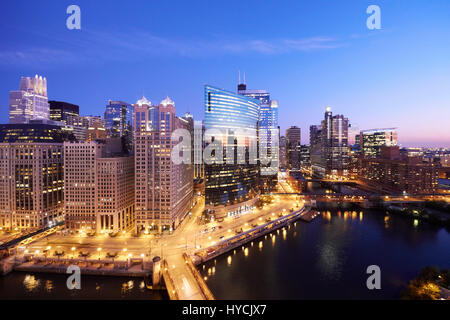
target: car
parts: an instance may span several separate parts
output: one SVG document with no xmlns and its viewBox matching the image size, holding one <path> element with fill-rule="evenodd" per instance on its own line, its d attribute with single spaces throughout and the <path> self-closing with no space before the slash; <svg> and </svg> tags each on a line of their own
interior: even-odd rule
<svg viewBox="0 0 450 320">
<path fill-rule="evenodd" d="M 223 227 L 222 226 L 218 226 L 218 229 L 222 229 Z"/>
<path fill-rule="evenodd" d="M 222 236 L 218 239 L 223 240 L 224 238 L 224 236 Z"/>
</svg>

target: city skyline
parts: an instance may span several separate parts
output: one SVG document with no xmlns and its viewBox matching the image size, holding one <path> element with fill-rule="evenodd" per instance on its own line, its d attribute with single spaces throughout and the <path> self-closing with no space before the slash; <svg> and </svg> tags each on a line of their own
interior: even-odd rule
<svg viewBox="0 0 450 320">
<path fill-rule="evenodd" d="M 177 3 L 182 10 L 170 11 L 170 5 L 138 2 L 124 6 L 123 23 L 112 27 L 109 21 L 116 21 L 116 3 L 103 12 L 95 9 L 103 6 L 80 1 L 83 28 L 77 32 L 65 29 L 66 4 L 50 5 L 46 2 L 29 10 L 20 10 L 24 3 L 6 7 L 7 16 L 2 24 L 4 39 L 0 67 L 4 76 L 0 81 L 1 94 L 0 101 L 4 106 L 0 122 L 7 123 L 8 92 L 18 88 L 20 75 L 34 77 L 35 73 L 47 78 L 49 100 L 66 101 L 80 106 L 81 114 L 102 115 L 107 100 L 121 100 L 131 103 L 144 94 L 154 100 L 160 100 L 168 94 L 177 102 L 181 114 L 189 110 L 196 119 L 202 119 L 202 84 L 209 83 L 231 90 L 238 83 L 238 71 L 245 72 L 248 89 L 267 88 L 280 103 L 279 122 L 282 134 L 290 125 L 298 125 L 304 132 L 319 119 L 326 106 L 331 106 L 334 112 L 348 115 L 350 123 L 361 130 L 397 126 L 400 146 L 450 147 L 450 129 L 444 123 L 450 116 L 446 103 L 450 98 L 444 84 L 449 81 L 450 67 L 445 58 L 449 51 L 449 46 L 440 40 L 448 34 L 444 12 L 450 5 L 441 1 L 426 6 L 413 1 L 407 7 L 381 1 L 382 29 L 370 31 L 365 27 L 367 3 L 333 4 L 320 9 L 314 4 L 292 4 L 299 16 L 286 18 L 288 7 L 269 2 L 253 8 L 247 3 L 241 5 L 254 9 L 251 23 L 245 19 L 243 14 L 221 4 L 213 4 L 213 9 L 220 10 L 222 15 L 212 29 L 203 29 L 216 15 L 208 16 L 200 1 L 192 4 Z M 33 32 L 8 22 L 18 19 L 33 22 Z M 262 23 L 254 20 L 257 14 L 276 23 L 273 29 L 262 28 Z M 45 22 L 36 20 L 42 10 L 56 18 Z M 189 24 L 181 11 L 203 18 Z M 143 17 L 148 10 L 152 19 L 135 21 L 136 18 Z M 301 22 L 296 30 L 289 27 L 299 18 Z M 309 143 L 307 135 L 303 135 L 302 144 Z M 242 27 L 229 30 L 237 25 Z"/>
</svg>

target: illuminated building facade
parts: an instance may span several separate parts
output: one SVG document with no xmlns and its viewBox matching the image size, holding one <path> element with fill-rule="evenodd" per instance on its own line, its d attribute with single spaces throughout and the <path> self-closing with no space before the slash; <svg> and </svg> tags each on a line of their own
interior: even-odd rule
<svg viewBox="0 0 450 320">
<path fill-rule="evenodd" d="M 22 77 L 20 83 L 19 90 L 15 91 L 10 91 L 10 99 L 9 120 L 11 124 L 27 123 L 31 120 L 50 120 L 49 111 L 49 107 L 47 95 L 47 84 L 46 79 L 36 75 L 34 78 L 28 77 Z"/>
<path fill-rule="evenodd" d="M 134 118 L 133 120 L 134 114 L 133 106 L 124 102 L 120 101 L 112 101 L 110 100 L 107 106 L 104 114 L 106 134 L 107 138 L 119 137 L 123 139 L 124 147 L 125 151 L 132 153 L 134 140 Z"/>
<path fill-rule="evenodd" d="M 431 194 L 436 192 L 438 184 L 438 166 L 432 163 L 423 163 L 421 157 L 410 157 L 400 154 L 398 146 L 387 147 L 382 145 L 379 158 L 361 158 L 359 179 L 368 186 L 383 192 L 394 194 Z"/>
<path fill-rule="evenodd" d="M 263 145 L 267 150 L 267 156 L 274 159 L 275 164 L 265 165 L 260 164 L 260 178 L 261 188 L 264 190 L 270 191 L 276 188 L 278 180 L 279 154 L 279 141 L 277 144 L 277 150 L 270 150 L 273 144 L 272 140 L 274 137 L 279 140 L 278 115 L 278 109 L 279 105 L 277 100 L 270 100 L 270 93 L 264 90 L 255 90 L 247 89 L 245 82 L 245 74 L 244 77 L 244 83 L 238 83 L 238 94 L 240 94 L 260 101 L 260 107 L 257 131 L 260 149 Z"/>
<path fill-rule="evenodd" d="M 120 144 L 117 153 L 113 140 L 107 140 L 102 142 L 98 141 L 84 142 L 64 142 L 64 149 L 65 208 L 66 227 L 72 230 L 87 232 L 113 233 L 132 228 L 134 221 L 134 158 L 123 154 Z"/>
<path fill-rule="evenodd" d="M 326 107 L 325 118 L 321 124 L 322 161 L 319 166 L 319 171 L 316 173 L 320 176 L 337 177 L 344 177 L 348 176 L 348 165 L 349 161 L 348 156 L 348 134 L 349 120 L 342 115 L 337 115 L 333 116 L 330 107 Z"/>
<path fill-rule="evenodd" d="M 64 188 L 63 171 L 62 140 L 54 137 L 52 141 L 43 142 L 28 140 L 30 142 L 20 142 L 20 138 L 10 143 L 0 139 L 0 227 L 7 229 L 38 229 L 49 226 L 63 219 Z"/>
<path fill-rule="evenodd" d="M 359 137 L 359 145 L 361 149 L 361 153 L 364 157 L 371 158 L 375 158 L 381 156 L 381 147 L 384 146 L 388 146 L 388 147 L 397 145 L 397 137 L 398 139 L 396 128 L 392 128 L 388 129 L 381 129 L 365 130 L 360 132 Z"/>
<path fill-rule="evenodd" d="M 301 133 L 301 129 L 296 126 L 292 126 L 286 130 L 287 154 L 288 167 L 291 172 L 298 172 L 300 169 L 300 163 Z"/>
<path fill-rule="evenodd" d="M 217 216 L 230 216 L 246 212 L 257 201 L 259 193 L 259 186 L 258 177 L 259 173 L 257 152 L 252 152 L 252 144 L 257 145 L 257 126 L 259 117 L 260 101 L 255 99 L 214 87 L 205 85 L 205 127 L 207 136 L 209 130 L 216 130 L 217 134 L 206 137 L 207 145 L 215 141 L 220 141 L 223 148 L 223 156 L 214 153 L 216 160 L 205 164 L 205 206 Z M 240 164 L 238 159 L 244 159 Z"/>
<path fill-rule="evenodd" d="M 79 116 L 79 107 L 80 106 L 69 103 L 60 101 L 55 101 L 51 100 L 47 102 L 49 102 L 50 120 L 63 122 L 68 125 L 68 120 L 70 117 L 74 117 Z"/>
<path fill-rule="evenodd" d="M 134 105 L 135 115 L 135 180 L 136 226 L 138 231 L 156 230 L 160 232 L 176 228 L 188 213 L 192 205 L 193 195 L 193 168 L 192 161 L 188 164 L 175 164 L 171 159 L 172 150 L 179 142 L 171 141 L 171 135 L 174 130 L 179 129 L 190 130 L 189 121 L 175 116 L 175 103 L 167 96 L 158 106 L 154 106 L 144 97 Z"/>
</svg>

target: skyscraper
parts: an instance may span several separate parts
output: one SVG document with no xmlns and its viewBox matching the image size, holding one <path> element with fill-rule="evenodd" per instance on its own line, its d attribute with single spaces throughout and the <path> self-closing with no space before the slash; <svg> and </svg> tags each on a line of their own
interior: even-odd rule
<svg viewBox="0 0 450 320">
<path fill-rule="evenodd" d="M 134 115 L 133 106 L 127 103 L 120 101 L 112 101 L 110 100 L 107 106 L 104 114 L 106 134 L 107 137 L 111 137 L 122 138 L 124 146 L 125 151 L 132 152 L 134 139 L 134 118 L 133 120 Z"/>
<path fill-rule="evenodd" d="M 171 140 L 171 135 L 175 129 L 185 129 L 189 131 L 189 121 L 178 117 L 175 113 L 175 103 L 168 97 L 162 100 L 158 106 L 153 106 L 150 101 L 143 97 L 134 105 L 135 115 L 135 179 L 136 191 L 135 195 L 136 211 L 136 225 L 138 231 L 156 230 L 160 232 L 177 227 L 188 213 L 192 205 L 193 195 L 193 167 L 192 162 L 188 164 L 183 163 L 178 164 L 171 160 L 171 153 L 177 142 Z"/>
<path fill-rule="evenodd" d="M 273 159 L 274 164 L 270 165 L 260 165 L 260 174 L 261 186 L 265 189 L 272 190 L 276 187 L 278 179 L 279 155 L 279 141 L 272 141 L 273 138 L 279 140 L 278 120 L 278 100 L 270 100 L 270 93 L 264 90 L 248 90 L 245 83 L 245 74 L 244 77 L 244 83 L 238 83 L 238 94 L 244 95 L 256 99 L 260 101 L 260 109 L 258 123 L 258 135 L 260 151 L 261 156 L 262 147 L 266 148 L 268 157 Z M 277 145 L 276 150 L 272 150 L 271 145 Z"/>
<path fill-rule="evenodd" d="M 323 164 L 322 171 L 318 174 L 333 176 L 348 176 L 348 119 L 341 115 L 337 115 L 333 116 L 330 107 L 326 107 L 325 118 L 322 122 L 322 149 L 323 147 L 322 155 L 323 159 L 322 166 Z"/>
<path fill-rule="evenodd" d="M 31 120 L 49 120 L 49 107 L 47 95 L 47 84 L 46 79 L 36 75 L 34 78 L 28 77 L 22 77 L 20 83 L 19 90 L 15 91 L 10 91 L 10 102 L 9 119 L 11 124 L 20 123 L 27 123 Z"/>
<path fill-rule="evenodd" d="M 301 129 L 296 126 L 292 126 L 286 130 L 286 134 L 287 154 L 288 167 L 291 172 L 295 172 L 300 170 L 300 159 L 301 137 Z"/>
<path fill-rule="evenodd" d="M 59 133 L 60 127 L 40 124 L 36 125 L 27 124 L 3 125 L 0 137 L 0 227 L 7 229 L 43 228 L 63 219 L 63 209 L 64 203 L 63 194 L 64 190 L 63 169 L 63 135 Z"/>
<path fill-rule="evenodd" d="M 218 150 L 214 151 L 215 162 L 205 164 L 205 175 L 206 179 L 205 192 L 205 207 L 218 216 L 229 216 L 243 213 L 253 206 L 259 195 L 258 176 L 258 162 L 256 149 L 257 139 L 256 131 L 258 123 L 260 107 L 260 101 L 252 98 L 214 87 L 205 85 L 205 124 L 207 144 L 209 148 L 213 142 L 220 142 L 223 149 L 223 154 Z M 216 133 L 210 134 L 213 129 Z"/>
</svg>

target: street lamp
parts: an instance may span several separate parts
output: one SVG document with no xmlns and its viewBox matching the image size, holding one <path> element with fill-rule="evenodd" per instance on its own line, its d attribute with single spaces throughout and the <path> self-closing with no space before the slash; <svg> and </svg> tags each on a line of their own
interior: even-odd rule
<svg viewBox="0 0 450 320">
<path fill-rule="evenodd" d="M 98 256 L 99 261 L 100 259 L 100 253 L 102 249 L 103 248 L 98 247 L 100 248 L 97 248 Z"/>
</svg>

